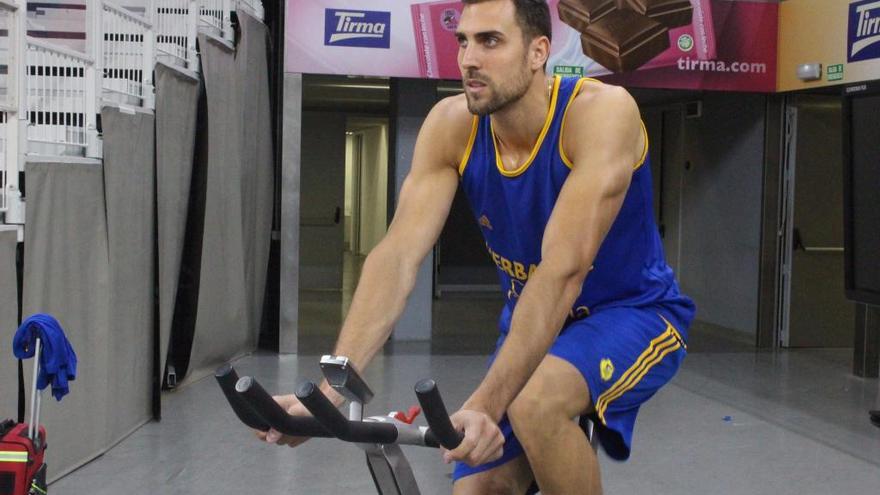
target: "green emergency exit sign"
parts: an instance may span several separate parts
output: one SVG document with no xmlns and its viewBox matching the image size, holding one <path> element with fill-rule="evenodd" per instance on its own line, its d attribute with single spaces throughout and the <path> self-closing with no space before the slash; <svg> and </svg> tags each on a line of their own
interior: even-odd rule
<svg viewBox="0 0 880 495">
<path fill-rule="evenodd" d="M 583 67 L 579 66 L 567 66 L 559 65 L 554 67 L 554 75 L 567 76 L 583 76 L 584 72 Z"/>
<path fill-rule="evenodd" d="M 829 65 L 827 69 L 827 81 L 838 81 L 843 79 L 844 72 L 844 68 L 843 64 L 839 64 L 835 65 Z"/>
</svg>

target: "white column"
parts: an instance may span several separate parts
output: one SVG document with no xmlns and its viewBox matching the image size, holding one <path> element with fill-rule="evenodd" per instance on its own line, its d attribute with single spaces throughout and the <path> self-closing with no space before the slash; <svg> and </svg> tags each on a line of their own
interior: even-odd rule
<svg viewBox="0 0 880 495">
<path fill-rule="evenodd" d="M 97 114 L 101 108 L 101 98 L 103 83 L 103 25 L 102 21 L 103 5 L 101 0 L 87 0 L 86 7 L 86 53 L 94 62 L 86 66 L 85 74 L 86 84 L 86 100 L 85 115 L 87 140 L 86 157 L 102 158 L 102 148 L 97 129 Z"/>
<path fill-rule="evenodd" d="M 26 71 L 27 64 L 26 55 L 26 0 L 16 0 L 17 9 L 13 14 L 14 18 L 9 35 L 11 57 L 9 87 L 12 97 L 11 101 L 12 111 L 8 112 L 6 143 L 6 158 L 7 180 L 6 190 L 8 207 L 5 217 L 6 223 L 23 225 L 25 220 L 25 211 L 19 188 L 19 173 L 24 169 L 27 140 L 26 136 L 27 116 Z M 23 236 L 20 230 L 19 239 Z"/>
<path fill-rule="evenodd" d="M 222 38 L 230 42 L 234 42 L 234 34 L 231 21 L 231 14 L 232 10 L 235 6 L 234 0 L 222 0 L 222 14 L 223 18 L 221 23 L 222 29 Z"/>
<path fill-rule="evenodd" d="M 187 68 L 195 72 L 199 72 L 199 67 L 197 47 L 197 42 L 199 15 L 199 3 L 195 0 L 189 0 L 187 27 Z"/>
<path fill-rule="evenodd" d="M 297 354 L 299 330 L 298 326 L 299 302 L 300 189 L 302 110 L 302 74 L 294 73 L 284 73 L 282 157 L 280 267 L 280 297 L 279 352 L 283 354 Z"/>
<path fill-rule="evenodd" d="M 157 27 L 155 23 L 155 16 L 152 12 L 152 3 L 148 13 L 148 19 L 151 23 L 149 27 L 144 31 L 144 40 L 142 89 L 143 107 L 154 110 L 155 106 L 153 76 L 153 72 L 156 60 L 156 52 L 155 48 L 156 40 Z"/>
</svg>

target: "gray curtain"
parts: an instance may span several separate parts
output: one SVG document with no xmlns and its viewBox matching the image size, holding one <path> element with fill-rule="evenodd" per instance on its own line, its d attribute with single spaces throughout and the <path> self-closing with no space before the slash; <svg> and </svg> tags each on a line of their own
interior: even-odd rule
<svg viewBox="0 0 880 495">
<path fill-rule="evenodd" d="M 78 375 L 69 395 L 58 404 L 45 393 L 42 420 L 50 433 L 49 480 L 54 480 L 99 455 L 150 418 L 153 379 L 154 323 L 159 317 L 161 359 L 166 356 L 180 264 L 192 170 L 199 85 L 160 65 L 157 69 L 157 116 L 141 113 L 130 115 L 111 108 L 103 110 L 104 164 L 87 160 L 66 160 L 74 163 L 27 163 L 28 201 L 24 277 L 24 316 L 43 311 L 58 318 L 79 357 Z M 207 189 L 200 290 L 188 381 L 204 376 L 219 363 L 253 350 L 257 339 L 265 285 L 272 215 L 273 175 L 265 26 L 242 14 L 242 38 L 238 57 L 224 44 L 204 36 L 199 37 L 208 104 L 207 147 L 203 155 L 207 168 Z M 10 337 L 15 325 L 14 236 L 0 235 L 0 330 Z M 0 397 L 14 397 L 15 360 L 2 358 Z M 160 314 L 155 315 L 155 271 L 159 270 Z M 2 400 L 4 408 L 1 414 L 14 416 L 14 401 Z"/>
<path fill-rule="evenodd" d="M 248 103 L 243 105 L 242 164 L 242 228 L 244 235 L 245 270 L 246 285 L 249 297 L 250 329 L 258 336 L 261 320 L 267 275 L 274 202 L 274 173 L 267 45 L 268 39 L 268 29 L 263 23 L 243 11 L 238 11 L 238 18 L 242 33 L 236 53 L 237 78 L 239 82 L 240 101 Z"/>
<path fill-rule="evenodd" d="M 207 104 L 207 134 L 205 155 L 207 174 L 207 184 L 197 316 L 186 382 L 196 380 L 210 373 L 217 365 L 253 350 L 258 339 L 266 283 L 273 210 L 274 176 L 268 72 L 267 29 L 261 22 L 244 13 L 240 13 L 241 36 L 237 50 L 233 51 L 227 45 L 212 37 L 201 35 L 199 41 Z"/>
<path fill-rule="evenodd" d="M 17 291 L 16 256 L 17 232 L 13 230 L 0 230 L 0 399 L 0 420 L 8 418 L 17 419 L 17 362 L 12 353 L 12 344 L 13 336 L 17 328 L 17 318 L 18 296 Z"/>
<path fill-rule="evenodd" d="M 249 298 L 245 282 L 244 236 L 242 224 L 242 203 L 243 175 L 241 157 L 242 128 L 246 124 L 242 117 L 241 99 L 237 89 L 235 56 L 233 50 L 217 39 L 201 34 L 199 40 L 203 76 L 207 95 L 207 148 L 203 154 L 207 163 L 207 184 L 197 316 L 187 376 L 182 382 L 190 382 L 208 375 L 217 364 L 250 351 L 255 347 L 256 333 L 249 325 L 250 319 L 247 313 Z"/>
<path fill-rule="evenodd" d="M 110 331 L 106 338 L 110 348 L 109 367 L 106 371 L 107 389 L 113 399 L 108 402 L 106 430 L 108 444 L 112 445 L 151 418 L 155 311 L 155 252 L 154 115 L 145 113 L 125 114 L 115 108 L 107 107 L 102 110 L 104 149 L 104 182 L 106 201 L 110 271 L 109 314 Z"/>
<path fill-rule="evenodd" d="M 159 348 L 160 364 L 158 370 L 160 380 L 165 367 L 178 284 L 188 209 L 195 143 L 199 90 L 199 81 L 175 69 L 160 63 L 155 67 L 156 93 L 156 166 L 158 221 L 159 315 Z"/>
<path fill-rule="evenodd" d="M 135 429 L 150 420 L 153 388 L 155 235 L 154 230 L 154 117 L 148 113 L 126 114 L 106 107 L 102 112 L 104 135 L 104 163 L 27 163 L 28 199 L 24 277 L 24 316 L 43 311 L 58 318 L 79 358 L 78 373 L 69 393 L 59 404 L 45 391 L 41 418 L 51 438 L 47 462 L 50 466 L 49 479 L 54 480 L 104 452 Z"/>
<path fill-rule="evenodd" d="M 98 163 L 30 163 L 26 164 L 27 196 L 23 298 L 23 317 L 39 312 L 50 313 L 59 320 L 79 358 L 77 379 L 71 383 L 71 393 L 58 403 L 45 392 L 41 419 L 48 432 L 51 446 L 46 455 L 50 468 L 49 479 L 53 480 L 102 453 L 108 445 L 108 407 L 115 391 L 109 389 L 109 373 L 130 374 L 126 368 L 115 369 L 116 360 L 111 358 L 114 327 L 109 322 L 110 279 L 109 249 L 102 166 Z"/>
</svg>

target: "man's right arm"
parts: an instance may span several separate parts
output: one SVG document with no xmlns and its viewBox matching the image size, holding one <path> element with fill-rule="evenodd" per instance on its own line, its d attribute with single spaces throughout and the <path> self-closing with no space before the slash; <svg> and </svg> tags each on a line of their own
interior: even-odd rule
<svg viewBox="0 0 880 495">
<path fill-rule="evenodd" d="M 420 130 L 415 147 L 411 170 L 402 186 L 394 218 L 385 236 L 366 258 L 349 312 L 343 325 L 333 354 L 347 356 L 358 370 L 363 370 L 389 337 L 395 323 L 403 312 L 406 300 L 414 285 L 419 266 L 438 238 L 449 211 L 458 183 L 457 166 L 465 150 L 470 132 L 472 120 L 464 105 L 463 95 L 442 100 L 430 112 Z M 273 429 L 267 433 L 256 431 L 257 437 L 271 443 L 295 446 L 307 439 L 283 436 Z M 273 397 L 290 415 L 309 415 L 293 394 Z M 345 400 L 324 381 L 320 389 L 338 406 Z"/>
<path fill-rule="evenodd" d="M 363 370 L 386 341 L 406 305 L 406 300 L 415 284 L 419 266 L 440 235 L 458 186 L 458 166 L 466 147 L 473 121 L 464 104 L 463 95 L 445 99 L 434 106 L 420 129 L 413 154 L 412 168 L 401 188 L 397 208 L 388 231 L 364 262 L 357 288 L 334 350 L 334 354 L 348 357 L 358 370 Z M 290 414 L 301 416 L 309 414 L 293 395 L 279 395 L 274 398 Z M 257 432 L 258 437 L 270 442 L 294 446 L 303 442 L 302 438 L 285 437 L 272 429 L 269 433 Z M 338 406 L 345 400 L 324 381 L 320 390 Z"/>
<path fill-rule="evenodd" d="M 469 114 L 465 115 L 453 97 L 439 102 L 428 115 L 419 133 L 414 150 L 412 167 L 402 186 L 395 215 L 384 238 L 371 252 L 365 261 L 349 313 L 343 325 L 334 353 L 349 357 L 357 369 L 363 370 L 386 341 L 405 307 L 406 301 L 415 283 L 420 264 L 436 242 L 448 215 L 458 182 L 457 166 L 466 146 L 471 127 Z"/>
</svg>

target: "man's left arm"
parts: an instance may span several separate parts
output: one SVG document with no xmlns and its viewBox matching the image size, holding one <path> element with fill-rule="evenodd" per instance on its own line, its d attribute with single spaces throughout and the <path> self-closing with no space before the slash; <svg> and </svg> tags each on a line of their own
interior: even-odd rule
<svg viewBox="0 0 880 495">
<path fill-rule="evenodd" d="M 498 422 L 546 355 L 577 298 L 602 242 L 613 223 L 624 201 L 634 167 L 642 156 L 646 145 L 638 109 L 631 96 L 622 88 L 591 83 L 587 85 L 570 107 L 566 117 L 563 146 L 574 165 L 561 191 L 546 228 L 542 242 L 542 259 L 537 269 L 530 277 L 512 315 L 510 331 L 491 368 L 478 388 L 461 409 L 485 414 L 484 423 L 488 420 Z M 478 446 L 480 439 L 464 442 L 465 447 L 452 452 L 448 458 L 470 462 L 481 461 L 467 456 L 464 450 L 483 451 Z M 474 420 L 472 413 L 465 413 L 472 418 L 463 421 L 467 440 L 467 424 Z M 473 429 L 485 431 L 485 425 Z"/>
</svg>

